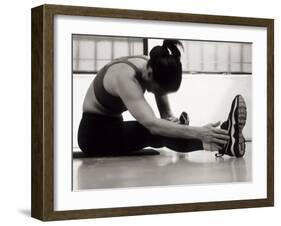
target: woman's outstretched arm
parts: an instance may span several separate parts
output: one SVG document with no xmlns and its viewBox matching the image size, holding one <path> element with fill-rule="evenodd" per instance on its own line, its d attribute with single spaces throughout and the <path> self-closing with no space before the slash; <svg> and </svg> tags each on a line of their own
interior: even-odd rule
<svg viewBox="0 0 281 226">
<path fill-rule="evenodd" d="M 130 112 L 136 119 L 140 123 L 144 126 L 153 134 L 171 137 L 183 138 L 188 139 L 199 139 L 203 142 L 208 143 L 214 142 L 220 144 L 225 144 L 229 138 L 226 131 L 215 127 L 210 124 L 202 127 L 194 127 L 182 125 L 159 118 L 156 117 L 152 109 L 145 99 L 141 88 L 138 82 L 132 77 L 132 79 L 124 78 L 126 76 L 119 76 L 117 80 L 117 88 L 119 95 Z"/>
</svg>

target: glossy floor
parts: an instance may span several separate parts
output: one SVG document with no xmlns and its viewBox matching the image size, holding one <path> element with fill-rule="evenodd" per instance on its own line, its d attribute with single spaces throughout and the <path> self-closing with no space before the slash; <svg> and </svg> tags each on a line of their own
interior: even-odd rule
<svg viewBox="0 0 281 226">
<path fill-rule="evenodd" d="M 100 158 L 74 158 L 73 163 L 73 190 L 116 188 L 173 185 L 200 184 L 240 182 L 246 182 L 251 181 L 252 173 L 252 156 L 251 143 L 247 143 L 246 155 L 242 158 L 233 158 L 226 156 L 222 158 L 215 158 L 214 153 L 203 151 L 198 151 L 184 154 L 175 152 L 164 148 L 155 150 L 159 151 L 160 155 L 152 155 Z"/>
</svg>

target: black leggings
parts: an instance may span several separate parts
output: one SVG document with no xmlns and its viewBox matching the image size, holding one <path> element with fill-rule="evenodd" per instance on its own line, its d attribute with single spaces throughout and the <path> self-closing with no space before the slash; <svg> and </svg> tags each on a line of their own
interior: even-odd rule
<svg viewBox="0 0 281 226">
<path fill-rule="evenodd" d="M 178 152 L 189 152 L 197 150 L 202 150 L 203 146 L 201 141 L 197 139 L 187 139 L 173 138 L 151 134 L 149 130 L 136 121 L 123 121 L 122 115 L 119 118 L 84 112 L 79 126 L 78 137 L 78 143 L 81 150 L 88 156 L 115 156 L 122 155 L 134 152 L 146 147 L 155 147 L 153 148 L 167 147 Z"/>
</svg>

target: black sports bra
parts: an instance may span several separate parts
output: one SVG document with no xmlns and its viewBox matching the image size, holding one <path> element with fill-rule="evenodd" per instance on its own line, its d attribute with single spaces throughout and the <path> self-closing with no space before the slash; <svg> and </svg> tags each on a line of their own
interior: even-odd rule
<svg viewBox="0 0 281 226">
<path fill-rule="evenodd" d="M 127 110 L 127 109 L 120 97 L 117 97 L 112 95 L 105 90 L 103 83 L 104 77 L 107 71 L 112 65 L 120 63 L 124 63 L 128 65 L 133 68 L 136 74 L 136 78 L 141 81 L 141 72 L 132 62 L 128 61 L 128 58 L 141 58 L 146 60 L 148 59 L 142 56 L 133 56 L 131 57 L 120 58 L 104 66 L 97 74 L 94 80 L 93 85 L 95 95 L 97 99 L 102 106 L 108 110 L 113 114 L 120 114 L 125 111 Z M 143 91 L 145 91 L 144 87 L 143 86 Z"/>
</svg>

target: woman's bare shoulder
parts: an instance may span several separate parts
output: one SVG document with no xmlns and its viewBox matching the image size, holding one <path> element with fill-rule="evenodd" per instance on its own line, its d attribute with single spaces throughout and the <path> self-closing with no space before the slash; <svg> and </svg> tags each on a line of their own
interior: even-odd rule
<svg viewBox="0 0 281 226">
<path fill-rule="evenodd" d="M 143 93 L 142 87 L 141 86 L 137 80 L 135 74 L 136 76 L 135 70 L 131 67 L 127 65 L 124 63 L 119 63 L 111 66 L 108 70 L 104 78 L 104 79 L 103 83 L 106 90 L 110 93 L 115 96 L 119 96 L 120 92 L 120 89 L 125 89 L 128 87 L 133 87 L 134 91 L 135 92 L 139 93 L 139 92 Z M 128 94 L 133 91 L 127 89 L 128 93 Z"/>
</svg>

